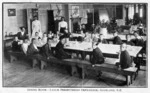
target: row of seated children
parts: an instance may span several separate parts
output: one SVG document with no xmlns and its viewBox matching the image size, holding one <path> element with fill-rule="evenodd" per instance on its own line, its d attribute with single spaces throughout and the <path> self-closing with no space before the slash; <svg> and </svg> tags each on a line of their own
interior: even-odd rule
<svg viewBox="0 0 150 93">
<path fill-rule="evenodd" d="M 102 41 L 104 44 L 108 44 L 108 42 L 102 34 L 94 33 L 90 34 L 92 33 L 86 32 L 84 34 L 82 30 L 80 34 L 83 36 L 79 36 L 77 39 L 77 41 L 81 41 L 90 42 L 94 41 L 95 43 L 95 41 L 103 39 L 102 40 Z M 118 35 L 118 34 L 117 30 L 113 35 L 114 35 L 113 40 L 113 44 L 118 44 L 118 45 L 122 44 L 122 40 L 121 39 Z"/>
<path fill-rule="evenodd" d="M 142 46 L 143 48 L 144 41 L 142 37 L 141 37 L 137 31 L 134 32 L 134 37 L 136 38 L 131 38 L 131 36 L 130 35 L 126 35 L 126 38 L 127 42 L 125 42 L 129 45 L 136 46 Z M 116 44 L 121 45 L 123 43 L 120 37 L 119 37 L 117 32 L 115 32 L 114 35 L 113 44 Z M 146 41 L 145 40 L 145 42 L 146 42 Z"/>
<path fill-rule="evenodd" d="M 139 36 L 137 32 L 133 33 L 135 34 L 136 39 L 133 40 L 133 42 L 127 38 L 127 44 L 130 44 L 137 45 L 137 46 L 141 44 L 142 46 L 142 43 L 140 43 L 142 40 L 140 36 Z M 36 45 L 38 46 L 39 45 L 37 41 L 41 41 L 39 42 L 41 43 L 42 40 L 44 41 L 44 44 L 41 44 L 42 46 L 43 45 L 46 43 L 47 39 L 47 37 L 45 33 L 44 33 L 43 37 L 44 38 L 41 40 L 38 36 L 38 32 L 35 33 Z M 99 39 L 98 40 L 94 38 L 96 37 L 94 35 L 92 36 L 93 40 L 93 41 L 98 42 L 103 41 L 100 43 L 105 43 L 106 45 L 107 41 L 107 40 L 103 38 L 103 35 L 99 35 Z M 122 44 L 122 42 L 120 38 L 121 37 L 119 37 L 117 32 L 115 32 L 114 35 L 114 44 Z M 53 35 L 54 37 L 53 32 L 52 34 L 50 30 L 50 34 L 49 32 L 48 37 L 51 37 L 51 39 Z M 89 35 L 87 32 L 85 35 L 85 40 L 86 42 L 86 38 L 90 36 Z M 13 45 L 14 47 L 15 45 L 14 46 L 15 42 L 18 42 L 16 39 Z M 12 48 L 15 50 L 16 49 L 20 49 L 18 48 Z M 25 38 L 24 44 L 26 42 L 27 42 Z M 17 45 L 17 43 L 15 44 Z M 25 50 L 27 50 L 26 48 Z"/>
<path fill-rule="evenodd" d="M 48 59 L 51 57 L 49 56 L 54 56 L 54 55 L 51 50 L 51 39 L 48 39 L 46 44 L 42 47 L 42 50 L 39 50 L 36 44 L 36 39 L 34 38 L 32 38 L 32 41 L 30 45 L 28 47 L 28 41 L 29 40 L 25 39 L 23 44 L 22 45 L 28 49 L 23 50 L 25 51 L 23 52 L 28 55 L 32 55 L 37 56 L 37 59 L 38 57 L 40 61 L 40 57 L 46 57 Z M 121 66 L 122 69 L 127 68 L 131 66 L 132 61 L 130 57 L 128 52 L 126 50 L 126 44 L 122 44 L 121 46 L 120 61 L 118 65 L 122 65 Z M 62 36 L 61 35 L 60 40 L 56 46 L 56 52 L 55 57 L 60 58 L 58 59 L 62 59 L 71 58 L 72 56 L 64 50 L 64 45 L 66 42 L 66 40 L 64 36 Z M 100 64 L 104 63 L 105 59 L 104 61 L 104 57 L 100 49 L 99 50 L 99 46 L 98 48 L 96 43 L 95 42 L 93 52 L 92 59 L 91 63 L 94 65 L 96 64 Z M 98 72 L 98 75 L 102 74 L 100 73 L 102 72 Z M 101 42 L 103 41 L 98 41 Z"/>
<path fill-rule="evenodd" d="M 135 24 L 131 25 L 130 30 L 129 30 L 131 34 L 133 34 L 135 30 L 136 31 L 140 34 L 138 35 L 143 35 L 145 33 L 146 29 L 146 27 L 141 23 L 137 24 L 133 23 Z"/>
<path fill-rule="evenodd" d="M 120 69 L 125 69 L 130 67 L 134 67 L 135 65 L 133 62 L 132 57 L 130 57 L 130 56 L 127 50 L 126 51 L 127 47 L 126 43 L 122 43 L 120 46 L 119 61 L 120 62 L 116 63 L 116 65 L 120 71 Z M 93 45 L 93 53 L 91 62 L 93 67 L 97 64 L 103 64 L 105 61 L 105 59 L 101 50 L 99 47 L 98 48 L 96 43 L 94 47 Z M 95 72 L 97 73 L 97 78 L 99 79 L 101 76 L 102 72 L 100 71 Z"/>
<path fill-rule="evenodd" d="M 25 43 L 28 39 L 28 44 L 30 44 L 31 39 L 34 38 L 36 39 L 36 44 L 39 48 L 40 47 L 46 44 L 47 42 L 47 38 L 51 38 L 51 39 L 57 36 L 53 34 L 52 31 L 49 31 L 48 37 L 46 33 L 44 33 L 42 39 L 40 36 L 39 38 L 39 33 L 37 32 L 35 32 L 35 36 L 30 38 L 29 37 L 25 29 L 25 27 L 21 27 L 19 28 L 20 32 L 18 32 L 16 37 L 15 37 L 13 42 L 12 45 L 12 50 L 15 51 L 20 51 L 21 49 L 21 47 L 24 41 Z"/>
</svg>

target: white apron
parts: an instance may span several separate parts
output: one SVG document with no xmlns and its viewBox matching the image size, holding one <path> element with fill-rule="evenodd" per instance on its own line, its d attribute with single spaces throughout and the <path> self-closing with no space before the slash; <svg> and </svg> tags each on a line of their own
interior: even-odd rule
<svg viewBox="0 0 150 93">
<path fill-rule="evenodd" d="M 39 20 L 36 20 L 32 22 L 32 37 L 35 37 L 35 33 L 38 32 L 39 33 L 39 37 L 43 38 L 42 37 L 41 24 Z"/>
</svg>

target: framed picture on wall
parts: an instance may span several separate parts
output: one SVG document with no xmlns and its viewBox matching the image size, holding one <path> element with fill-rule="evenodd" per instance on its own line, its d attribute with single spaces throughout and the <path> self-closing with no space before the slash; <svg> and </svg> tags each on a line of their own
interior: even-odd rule
<svg viewBox="0 0 150 93">
<path fill-rule="evenodd" d="M 74 18 L 79 17 L 79 6 L 72 6 L 72 17 Z"/>
<path fill-rule="evenodd" d="M 8 9 L 8 16 L 16 16 L 16 9 Z"/>
</svg>

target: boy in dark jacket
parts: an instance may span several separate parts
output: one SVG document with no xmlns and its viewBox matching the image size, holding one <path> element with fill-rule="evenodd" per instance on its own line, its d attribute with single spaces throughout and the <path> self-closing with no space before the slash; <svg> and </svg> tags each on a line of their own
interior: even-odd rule
<svg viewBox="0 0 150 93">
<path fill-rule="evenodd" d="M 106 40 L 102 34 L 101 35 L 100 33 L 98 42 L 101 42 L 103 44 L 108 44 L 107 40 Z"/>
<path fill-rule="evenodd" d="M 19 42 L 18 37 L 15 37 L 14 41 L 12 43 L 12 50 L 15 51 L 21 51 L 21 45 L 19 45 Z"/>
<path fill-rule="evenodd" d="M 60 40 L 56 46 L 56 57 L 60 59 L 64 59 L 71 58 L 71 54 L 70 56 L 66 51 L 65 53 L 64 46 L 64 45 L 66 42 L 65 36 L 61 36 L 60 39 Z"/>
<path fill-rule="evenodd" d="M 126 41 L 127 45 L 135 46 L 133 45 L 135 45 L 132 41 L 130 37 L 130 35 L 126 35 L 126 37 L 127 43 Z"/>
<path fill-rule="evenodd" d="M 139 36 L 138 32 L 134 32 L 135 39 L 134 42 L 135 46 L 143 46 L 144 42 L 143 38 L 140 36 Z"/>
<path fill-rule="evenodd" d="M 96 64 L 100 64 L 104 63 L 104 57 L 101 50 L 100 49 L 97 45 L 98 44 L 94 45 L 93 46 L 94 49 L 93 50 L 92 61 L 91 59 L 92 67 L 96 66 L 94 65 Z M 97 78 L 99 79 L 101 76 L 102 72 L 100 71 L 95 72 L 97 73 Z"/>
<path fill-rule="evenodd" d="M 131 67 L 132 65 L 132 60 L 127 50 L 126 51 L 127 46 L 124 42 L 120 47 L 121 52 L 120 55 L 120 59 L 119 63 L 116 63 L 121 66 L 121 69 L 125 69 Z"/>
<path fill-rule="evenodd" d="M 51 57 L 49 56 L 53 56 L 51 46 L 51 38 L 48 38 L 47 42 L 42 48 L 41 52 L 42 56 L 46 57 L 48 59 Z"/>
<path fill-rule="evenodd" d="M 114 34 L 113 44 L 121 45 L 122 44 L 122 40 L 121 39 L 118 35 L 118 34 L 117 30 Z"/>
</svg>

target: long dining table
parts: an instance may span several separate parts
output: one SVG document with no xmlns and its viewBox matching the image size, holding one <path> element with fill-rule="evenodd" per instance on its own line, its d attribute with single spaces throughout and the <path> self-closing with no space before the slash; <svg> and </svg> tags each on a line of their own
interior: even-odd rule
<svg viewBox="0 0 150 93">
<path fill-rule="evenodd" d="M 134 35 L 128 34 L 120 34 L 118 35 L 124 43 L 125 42 L 127 41 L 126 36 L 127 35 L 129 35 L 130 40 L 131 39 L 135 39 Z M 106 34 L 108 35 L 104 37 L 106 40 L 110 42 L 111 40 L 112 42 L 114 37 L 113 34 Z M 84 37 L 84 35 L 76 33 L 72 33 L 72 35 L 70 36 L 75 37 Z M 140 36 L 143 38 L 144 42 L 147 38 L 146 36 Z M 99 34 L 95 34 L 96 37 L 99 37 Z"/>
<path fill-rule="evenodd" d="M 79 51 L 84 52 L 88 54 L 88 53 L 91 54 L 93 50 L 92 43 L 93 42 L 83 42 L 73 41 L 69 41 L 64 45 L 64 49 L 72 51 Z M 100 44 L 96 47 L 99 47 L 103 54 L 115 56 L 117 57 L 119 55 L 120 49 L 120 45 L 108 44 Z M 127 45 L 127 51 L 128 51 L 130 56 L 135 57 L 136 57 L 138 53 L 139 53 L 142 48 L 143 47 L 137 46 L 133 46 Z M 53 41 L 52 40 L 51 47 L 56 47 L 56 44 L 59 42 Z"/>
</svg>

